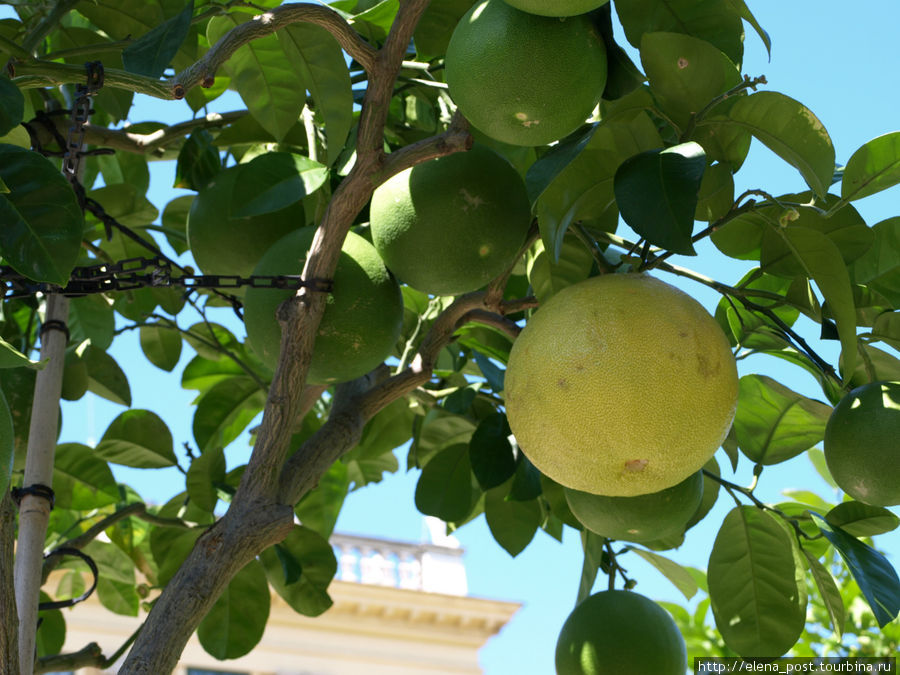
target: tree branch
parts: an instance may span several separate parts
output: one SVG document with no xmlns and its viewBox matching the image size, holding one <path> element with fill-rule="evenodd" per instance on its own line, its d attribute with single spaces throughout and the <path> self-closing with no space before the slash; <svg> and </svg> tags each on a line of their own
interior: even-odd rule
<svg viewBox="0 0 900 675">
<path fill-rule="evenodd" d="M 15 599 L 14 578 L 14 558 L 15 508 L 8 488 L 0 496 L 0 673 L 19 673 L 18 646 L 18 616 Z"/>
</svg>

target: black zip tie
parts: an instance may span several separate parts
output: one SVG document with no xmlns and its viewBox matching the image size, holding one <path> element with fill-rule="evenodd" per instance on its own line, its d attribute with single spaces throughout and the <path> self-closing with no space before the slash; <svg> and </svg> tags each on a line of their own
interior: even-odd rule
<svg viewBox="0 0 900 675">
<path fill-rule="evenodd" d="M 46 485 L 37 483 L 27 487 L 16 487 L 11 490 L 11 496 L 17 507 L 21 507 L 21 501 L 26 495 L 30 495 L 42 498 L 48 501 L 51 511 L 54 507 L 55 499 L 55 494 L 52 488 Z"/>
<path fill-rule="evenodd" d="M 93 583 L 84 593 L 77 597 L 64 600 L 42 602 L 37 606 L 40 611 L 56 609 L 60 609 L 73 606 L 87 599 L 95 590 L 98 582 L 99 574 L 97 565 L 92 558 L 78 549 L 70 547 L 61 547 L 51 551 L 44 555 L 44 561 L 48 560 L 53 557 L 66 556 L 71 556 L 79 558 L 89 566 L 93 576 Z"/>
<path fill-rule="evenodd" d="M 64 333 L 67 345 L 70 340 L 70 333 L 66 322 L 58 319 L 49 319 L 51 320 L 44 321 L 40 328 L 39 333 L 42 340 L 45 332 L 52 330 L 58 330 Z"/>
</svg>

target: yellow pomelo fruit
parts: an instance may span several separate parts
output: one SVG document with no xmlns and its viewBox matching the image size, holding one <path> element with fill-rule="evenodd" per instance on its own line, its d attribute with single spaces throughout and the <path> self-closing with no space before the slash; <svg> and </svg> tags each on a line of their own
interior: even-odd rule
<svg viewBox="0 0 900 675">
<path fill-rule="evenodd" d="M 387 266 L 401 281 L 422 292 L 443 295 L 454 295 L 476 290 L 506 270 L 523 244 L 531 219 L 528 196 L 522 178 L 505 159 L 483 146 L 474 146 L 470 151 L 453 154 L 420 164 L 395 175 L 375 190 L 370 204 L 370 221 L 373 243 Z"/>
<path fill-rule="evenodd" d="M 685 293 L 651 276 L 636 274 L 609 274 L 584 280 L 557 293 L 535 313 L 512 346 L 505 381 L 508 421 L 521 449 L 542 472 L 568 488 L 610 496 L 635 496 L 659 491 L 676 484 L 702 468 L 723 441 L 734 419 L 738 390 L 736 365 L 724 332 L 700 304 Z"/>
<path fill-rule="evenodd" d="M 369 372 L 391 354 L 399 336 L 403 314 L 403 303 L 399 285 L 386 268 L 371 243 L 351 231 L 345 240 L 334 275 L 333 292 L 329 294 L 327 307 L 317 332 L 313 355 L 307 382 L 324 384 L 348 381 Z M 277 307 L 295 292 L 290 290 L 257 288 L 247 289 L 244 304 L 244 321 L 251 346 L 264 362 L 273 368 L 276 364 L 280 349 L 281 329 L 275 315 Z M 315 227 L 305 227 L 281 238 L 265 254 L 253 272 L 260 275 L 300 274 L 315 232 Z"/>
<path fill-rule="evenodd" d="M 596 593 L 578 604 L 564 623 L 558 639 L 555 657 L 557 675 L 684 675 L 687 668 L 687 655 L 685 642 L 672 618 L 664 609 L 644 596 L 628 591 L 613 590 Z"/>
<path fill-rule="evenodd" d="M 885 381 L 866 384 L 853 390 L 837 403 L 827 423 L 824 438 L 824 452 L 828 467 L 836 483 L 849 495 L 859 501 L 876 506 L 891 506 L 900 504 L 900 382 Z"/>
<path fill-rule="evenodd" d="M 645 544 L 682 534 L 690 520 L 700 506 L 703 493 L 704 483 L 702 471 L 697 471 L 676 485 L 657 492 L 629 497 L 611 497 L 565 488 L 566 499 L 572 513 L 588 529 L 607 538 Z"/>
<path fill-rule="evenodd" d="M 300 201 L 278 211 L 250 217 L 234 217 L 231 213 L 231 200 L 239 168 L 231 167 L 220 172 L 208 186 L 198 192 L 191 205 L 188 217 L 187 230 L 188 242 L 196 264 L 204 274 L 249 276 L 263 255 L 276 240 L 305 225 L 303 206 Z"/>
<path fill-rule="evenodd" d="M 451 96 L 464 116 L 483 133 L 499 141 L 522 146 L 538 146 L 557 140 L 575 131 L 591 114 L 602 95 L 607 79 L 607 58 L 605 45 L 588 16 L 575 16 L 563 20 L 521 12 L 501 0 L 481 0 L 460 20 L 452 35 L 445 58 L 446 78 Z"/>
<path fill-rule="evenodd" d="M 505 0 L 510 6 L 524 12 L 543 16 L 562 17 L 574 16 L 588 12 L 605 4 L 610 0 Z"/>
</svg>

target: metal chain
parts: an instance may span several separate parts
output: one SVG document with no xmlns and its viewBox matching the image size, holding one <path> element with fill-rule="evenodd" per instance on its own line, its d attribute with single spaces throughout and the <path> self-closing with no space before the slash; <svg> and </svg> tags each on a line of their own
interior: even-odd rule
<svg viewBox="0 0 900 675">
<path fill-rule="evenodd" d="M 93 61 L 85 64 L 86 72 L 86 84 L 79 84 L 76 88 L 76 97 L 71 110 L 71 121 L 66 142 L 66 149 L 62 164 L 62 172 L 72 185 L 78 182 L 78 175 L 83 154 L 85 127 L 91 112 L 91 96 L 95 95 L 103 85 L 104 77 L 103 67 L 101 61 Z"/>
</svg>

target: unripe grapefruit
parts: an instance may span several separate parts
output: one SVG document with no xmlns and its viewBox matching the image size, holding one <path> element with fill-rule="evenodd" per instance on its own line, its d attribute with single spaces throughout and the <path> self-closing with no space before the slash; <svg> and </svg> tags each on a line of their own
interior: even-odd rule
<svg viewBox="0 0 900 675">
<path fill-rule="evenodd" d="M 900 504 L 900 382 L 885 381 L 866 384 L 854 389 L 837 403 L 827 423 L 824 440 L 824 453 L 829 470 L 836 483 L 849 495 L 859 501 L 876 506 L 891 506 Z"/>
<path fill-rule="evenodd" d="M 502 0 L 481 0 L 460 20 L 452 35 L 445 57 L 446 79 L 451 96 L 464 116 L 483 133 L 499 141 L 522 146 L 538 146 L 557 140 L 576 130 L 591 114 L 602 95 L 607 79 L 607 57 L 604 43 L 588 16 L 575 16 L 563 20 L 526 13 L 515 9 Z"/>
<path fill-rule="evenodd" d="M 333 280 L 333 292 L 329 294 L 328 304 L 318 330 L 308 378 L 309 383 L 326 384 L 350 380 L 369 372 L 391 354 L 400 332 L 403 313 L 402 298 L 398 283 L 390 274 L 370 243 L 360 236 L 350 232 L 344 242 Z M 292 295 L 294 290 L 254 288 L 247 289 L 244 305 L 244 319 L 249 341 L 253 349 L 269 366 L 275 367 L 280 349 L 281 329 L 275 315 L 278 305 Z M 266 252 L 252 273 L 261 275 L 300 274 L 315 233 L 315 227 L 306 227 L 289 234 L 279 240 Z"/>
<path fill-rule="evenodd" d="M 524 12 L 543 16 L 564 17 L 579 15 L 590 11 L 605 4 L 610 0 L 505 0 L 510 6 Z"/>
<path fill-rule="evenodd" d="M 230 206 L 239 167 L 231 167 L 220 172 L 208 186 L 198 192 L 192 203 L 188 216 L 187 231 L 189 245 L 196 264 L 204 274 L 249 276 L 263 255 L 274 242 L 305 224 L 303 207 L 300 201 L 274 212 L 240 218 L 232 216 Z"/>
<path fill-rule="evenodd" d="M 577 519 L 590 530 L 607 538 L 645 544 L 650 543 L 683 533 L 688 522 L 696 512 L 702 499 L 704 482 L 702 471 L 698 471 L 676 485 L 657 492 L 630 497 L 610 497 L 566 488 L 565 492 L 568 505 Z"/>
<path fill-rule="evenodd" d="M 479 289 L 507 268 L 523 244 L 531 219 L 528 196 L 522 178 L 506 160 L 485 147 L 475 146 L 469 151 L 452 154 L 417 165 L 394 176 L 376 189 L 371 200 L 370 221 L 373 243 L 389 269 L 403 282 L 422 292 L 443 295 L 454 295 Z"/>
<path fill-rule="evenodd" d="M 596 593 L 577 605 L 565 622 L 558 638 L 555 659 L 557 675 L 684 675 L 687 668 L 687 655 L 685 642 L 672 618 L 664 609 L 644 596 L 628 591 L 613 590 Z"/>
<path fill-rule="evenodd" d="M 573 489 L 610 496 L 632 496 L 656 492 L 674 485 L 701 469 L 723 441 L 734 419 L 738 390 L 736 365 L 724 332 L 702 306 L 685 293 L 657 279 L 643 274 L 609 274 L 584 280 L 557 293 L 533 315 L 512 346 L 505 379 L 506 406 L 509 423 L 521 449 L 540 470 L 559 483 Z"/>
</svg>

